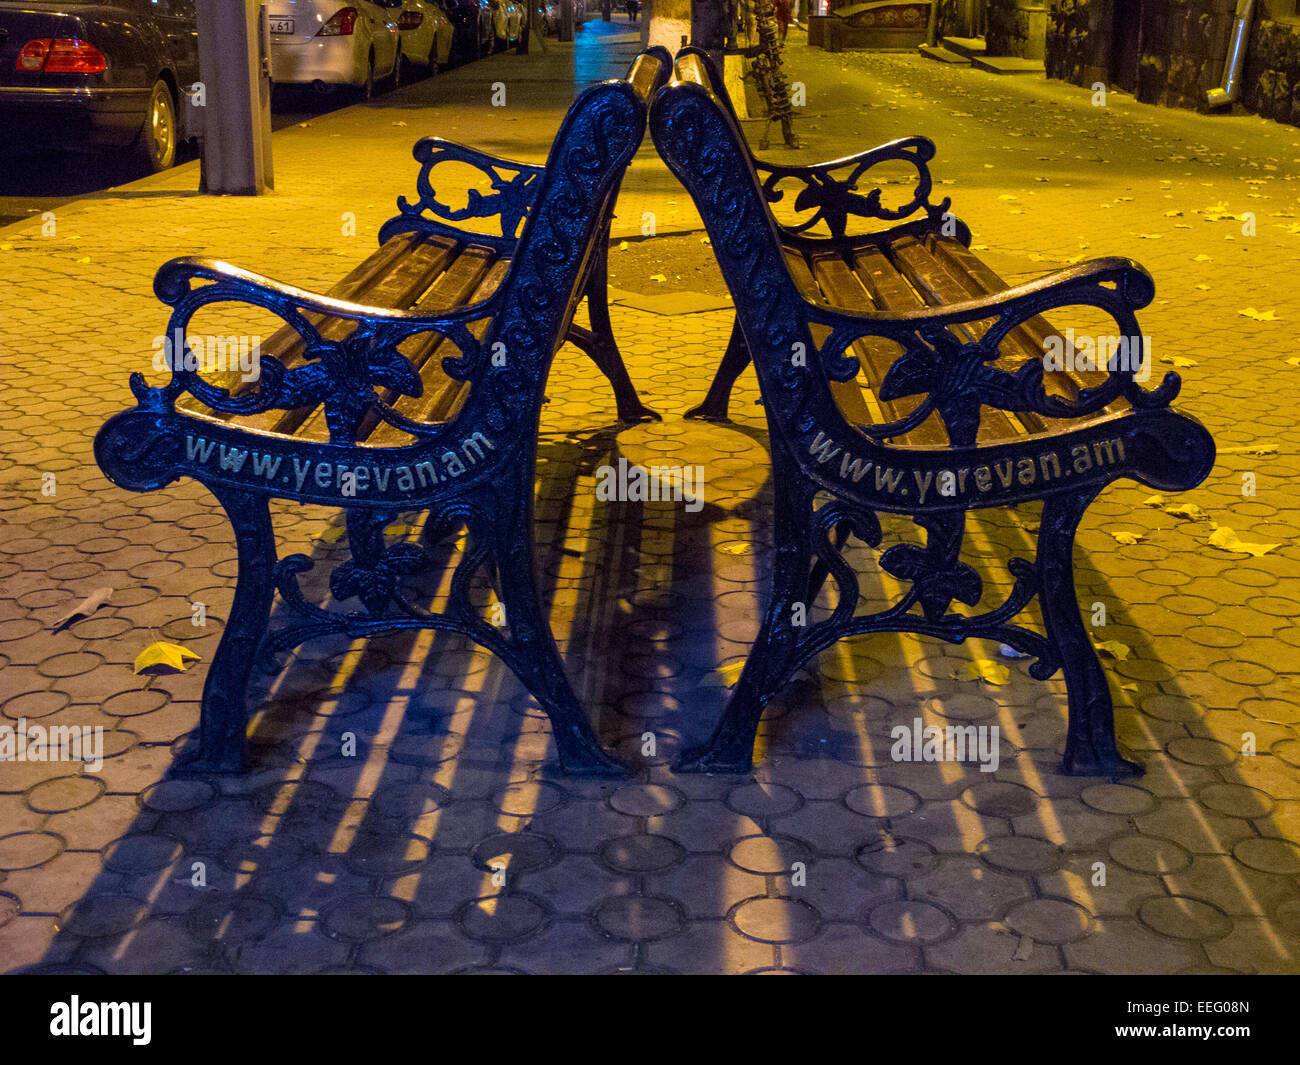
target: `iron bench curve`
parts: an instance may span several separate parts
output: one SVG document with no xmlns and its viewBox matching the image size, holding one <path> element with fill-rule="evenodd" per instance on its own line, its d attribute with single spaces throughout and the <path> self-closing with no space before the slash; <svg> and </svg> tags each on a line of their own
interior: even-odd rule
<svg viewBox="0 0 1300 1065">
<path fill-rule="evenodd" d="M 964 227 L 945 243 L 940 226 L 947 215 L 926 208 L 919 222 L 885 218 L 888 229 L 851 238 L 840 223 L 819 239 L 777 223 L 768 205 L 774 200 L 706 58 L 691 50 L 678 55 L 674 78 L 655 98 L 649 122 L 655 146 L 695 200 L 736 306 L 736 328 L 709 397 L 724 399 L 752 354 L 769 428 L 774 488 L 776 548 L 771 587 L 759 632 L 737 686 L 709 741 L 679 755 L 678 770 L 737 772 L 748 770 L 762 708 L 800 666 L 842 638 L 871 632 L 906 631 L 959 643 L 972 637 L 996 640 L 1034 657 L 1029 673 L 1039 680 L 1064 671 L 1070 716 L 1062 772 L 1122 777 L 1142 771 L 1116 745 L 1111 693 L 1078 607 L 1073 576 L 1073 541 L 1083 513 L 1104 487 L 1123 476 L 1165 492 L 1191 489 L 1208 475 L 1216 454 L 1211 436 L 1195 418 L 1169 408 L 1181 384 L 1172 372 L 1149 390 L 1121 367 L 1050 378 L 1036 341 L 1044 336 L 1041 314 L 1054 308 L 1089 305 L 1113 317 L 1122 336 L 1141 336 L 1134 313 L 1151 302 L 1155 285 L 1138 263 L 1116 258 L 1080 263 L 1024 285 L 1007 286 L 968 253 L 969 230 Z M 1000 604 L 979 610 L 985 583 L 960 557 L 968 511 L 1038 500 L 1044 504 L 1034 559 L 1010 558 L 1011 590 Z M 879 556 L 880 568 L 907 586 L 901 598 L 883 610 L 859 615 L 859 576 L 843 554 L 850 535 L 875 549 L 882 543 L 880 512 L 908 515 L 925 533 L 924 545 L 896 544 Z M 829 576 L 838 596 L 829 617 L 796 625 L 796 605 L 810 605 Z M 824 199 L 861 205 L 878 219 L 878 200 L 846 187 Z M 1044 634 L 1013 621 L 1036 598 L 1042 613 Z M 802 175 L 807 187 L 828 181 L 828 164 Z"/>
</svg>

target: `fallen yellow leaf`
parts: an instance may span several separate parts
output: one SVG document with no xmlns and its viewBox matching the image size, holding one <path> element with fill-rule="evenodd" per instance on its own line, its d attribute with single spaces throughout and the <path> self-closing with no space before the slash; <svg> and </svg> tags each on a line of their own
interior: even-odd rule
<svg viewBox="0 0 1300 1065">
<path fill-rule="evenodd" d="M 160 641 L 147 646 L 136 658 L 134 664 L 134 674 L 162 675 L 183 672 L 187 669 L 186 659 L 200 660 L 201 656 L 181 645 Z"/>
<path fill-rule="evenodd" d="M 1215 529 L 1208 538 L 1208 543 L 1212 546 L 1228 552 L 1248 553 L 1254 557 L 1259 557 L 1268 553 L 1280 545 L 1276 543 L 1270 544 L 1242 542 L 1235 531 L 1230 528 L 1221 526 Z"/>
<path fill-rule="evenodd" d="M 1163 507 L 1164 511 L 1172 516 L 1192 520 L 1203 520 L 1209 517 L 1197 504 L 1170 504 Z"/>
<path fill-rule="evenodd" d="M 1239 312 L 1240 315 L 1257 321 L 1270 322 L 1279 320 L 1274 310 L 1262 312 L 1257 310 L 1253 307 L 1249 307 Z"/>
<path fill-rule="evenodd" d="M 993 660 L 981 659 L 976 659 L 966 664 L 965 671 L 967 679 L 976 680 L 982 680 L 990 684 L 999 686 L 1007 684 L 1010 678 L 1010 670 L 1005 666 Z"/>
<path fill-rule="evenodd" d="M 1094 639 L 1093 644 L 1096 650 L 1102 654 L 1120 661 L 1127 660 L 1131 651 L 1130 647 L 1117 641 L 1098 641 Z"/>
<path fill-rule="evenodd" d="M 1116 542 L 1122 545 L 1130 546 L 1138 544 L 1146 538 L 1143 535 L 1126 531 L 1121 531 L 1110 533 Z"/>
</svg>

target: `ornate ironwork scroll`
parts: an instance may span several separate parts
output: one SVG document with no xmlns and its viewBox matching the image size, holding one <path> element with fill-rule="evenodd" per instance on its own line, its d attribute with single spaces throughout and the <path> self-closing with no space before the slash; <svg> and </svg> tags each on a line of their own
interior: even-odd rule
<svg viewBox="0 0 1300 1065">
<path fill-rule="evenodd" d="M 380 235 L 381 242 L 400 232 L 414 231 L 463 237 L 467 232 L 444 223 L 496 218 L 500 234 L 475 234 L 475 238 L 502 248 L 513 247 L 523 224 L 535 201 L 545 167 L 501 159 L 462 145 L 439 138 L 424 138 L 416 143 L 412 153 L 421 166 L 417 181 L 417 197 L 414 202 L 398 197 L 399 214 L 384 225 Z M 474 188 L 468 189 L 466 206 L 459 208 L 451 207 L 441 200 L 433 184 L 433 170 L 446 163 L 458 163 L 473 167 L 486 177 L 492 191 L 485 194 Z"/>
<path fill-rule="evenodd" d="M 792 224 L 782 224 L 782 229 L 791 234 L 806 234 L 823 223 L 831 237 L 837 239 L 845 237 L 850 216 L 889 222 L 901 221 L 922 211 L 926 220 L 937 228 L 950 208 L 951 200 L 947 197 L 937 204 L 930 201 L 933 182 L 928 164 L 937 153 L 934 144 L 926 138 L 912 137 L 894 141 L 853 156 L 811 166 L 782 165 L 755 159 L 754 165 L 762 182 L 762 193 L 769 203 L 783 202 L 786 192 L 780 185 L 789 183 L 799 187 L 792 208 L 797 212 L 813 211 L 812 216 Z M 895 209 L 883 205 L 884 189 L 872 186 L 865 194 L 858 190 L 871 169 L 891 162 L 907 164 L 916 170 L 916 179 L 910 200 Z"/>
</svg>

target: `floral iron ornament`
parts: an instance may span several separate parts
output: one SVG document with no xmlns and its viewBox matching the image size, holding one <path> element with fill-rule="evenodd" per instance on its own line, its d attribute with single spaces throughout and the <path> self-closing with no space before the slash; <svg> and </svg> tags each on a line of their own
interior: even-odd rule
<svg viewBox="0 0 1300 1065">
<path fill-rule="evenodd" d="M 787 194 L 779 185 L 791 181 L 799 187 L 792 206 L 797 213 L 814 212 L 811 217 L 781 227 L 788 235 L 808 234 L 820 223 L 824 223 L 832 238 L 845 237 L 851 216 L 886 222 L 895 222 L 921 213 L 926 221 L 936 224 L 943 218 L 952 203 L 947 197 L 936 205 L 929 200 L 933 184 L 928 164 L 936 154 L 935 145 L 924 137 L 911 137 L 898 140 L 861 154 L 813 166 L 782 165 L 754 159 L 754 168 L 762 180 L 762 193 L 769 203 L 781 203 Z M 916 181 L 909 200 L 894 209 L 884 205 L 884 190 L 876 185 L 863 194 L 858 189 L 872 169 L 891 162 L 904 162 L 916 169 Z"/>
<path fill-rule="evenodd" d="M 532 207 L 545 167 L 499 159 L 474 149 L 437 138 L 425 138 L 416 143 L 413 153 L 422 166 L 417 181 L 418 196 L 413 203 L 404 197 L 398 197 L 399 214 L 389 221 L 381 232 L 381 242 L 397 233 L 414 230 L 461 235 L 463 231 L 441 224 L 436 220 L 455 221 L 497 218 L 500 235 L 478 234 L 482 239 L 500 246 L 513 246 L 522 225 Z M 492 191 L 486 195 L 473 187 L 466 191 L 466 206 L 454 209 L 441 200 L 432 183 L 433 170 L 446 163 L 456 163 L 473 167 L 486 177 Z"/>
</svg>

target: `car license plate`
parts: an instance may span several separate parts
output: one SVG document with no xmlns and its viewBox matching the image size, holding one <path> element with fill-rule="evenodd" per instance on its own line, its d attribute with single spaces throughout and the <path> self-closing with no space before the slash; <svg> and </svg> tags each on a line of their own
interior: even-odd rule
<svg viewBox="0 0 1300 1065">
<path fill-rule="evenodd" d="M 269 22 L 269 29 L 272 34 L 290 35 L 294 33 L 295 20 L 292 18 L 271 16 L 268 20 Z"/>
</svg>

